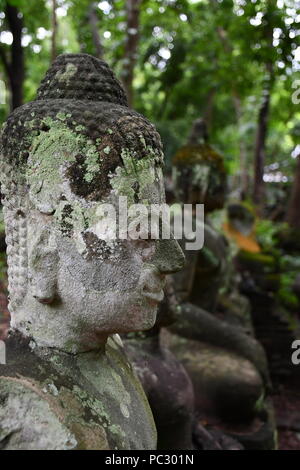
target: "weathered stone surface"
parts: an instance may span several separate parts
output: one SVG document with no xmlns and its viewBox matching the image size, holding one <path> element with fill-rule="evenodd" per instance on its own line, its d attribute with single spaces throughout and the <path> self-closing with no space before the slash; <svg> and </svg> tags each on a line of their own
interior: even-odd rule
<svg viewBox="0 0 300 470">
<path fill-rule="evenodd" d="M 255 367 L 247 360 L 232 352 L 227 351 L 211 344 L 207 344 L 180 337 L 172 334 L 168 341 L 171 349 L 181 361 L 192 379 L 195 391 L 196 405 L 198 411 L 205 410 L 205 412 L 211 411 L 226 420 L 233 421 L 243 421 L 253 417 L 258 408 L 263 403 L 264 389 L 263 383 L 261 378 Z"/>
<path fill-rule="evenodd" d="M 26 340 L 16 333 L 7 340 L 7 366 L 0 366 L 0 448 L 9 449 L 56 449 L 60 450 L 75 449 L 151 449 L 155 447 L 156 432 L 150 408 L 139 382 L 132 370 L 117 339 L 110 338 L 103 349 L 76 355 L 72 355 L 55 349 L 41 348 L 32 340 Z"/>
<path fill-rule="evenodd" d="M 171 450 L 181 449 L 182 450 L 192 449 L 192 435 L 194 415 L 194 395 L 192 383 L 185 369 L 172 353 L 167 348 L 160 346 L 159 335 L 155 335 L 137 339 L 127 339 L 125 342 L 127 352 L 142 383 L 148 399 L 154 418 L 158 435 L 158 449 Z"/>
</svg>

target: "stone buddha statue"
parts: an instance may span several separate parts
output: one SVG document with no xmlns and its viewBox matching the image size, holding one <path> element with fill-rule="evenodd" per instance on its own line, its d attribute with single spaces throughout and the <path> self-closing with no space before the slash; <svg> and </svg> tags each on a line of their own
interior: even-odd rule
<svg viewBox="0 0 300 470">
<path fill-rule="evenodd" d="M 156 449 L 156 432 L 152 414 L 143 390 L 125 354 L 118 334 L 150 329 L 155 323 L 158 304 L 161 300 L 165 275 L 180 270 L 184 263 L 184 255 L 175 240 L 129 238 L 121 234 L 111 237 L 111 223 L 103 229 L 106 211 L 117 212 L 120 199 L 126 197 L 129 203 L 158 204 L 164 202 L 164 193 L 162 171 L 163 157 L 160 138 L 154 128 L 145 118 L 128 108 L 123 90 L 106 63 L 85 54 L 59 56 L 50 68 L 40 86 L 35 100 L 15 110 L 4 125 L 1 137 L 1 183 L 6 231 L 11 322 L 11 329 L 6 344 L 7 364 L 0 366 L 0 448 L 8 449 Z M 121 212 L 116 218 L 116 228 L 120 227 Z"/>
<path fill-rule="evenodd" d="M 269 379 L 266 358 L 262 347 L 252 336 L 251 320 L 248 312 L 242 313 L 244 305 L 237 291 L 235 307 L 238 313 L 233 312 L 233 294 L 234 289 L 232 272 L 233 268 L 227 244 L 223 235 L 215 229 L 209 219 L 209 214 L 216 209 L 220 209 L 224 206 L 226 191 L 226 171 L 223 159 L 209 144 L 205 123 L 201 120 L 196 120 L 187 144 L 178 151 L 174 159 L 174 175 L 177 198 L 181 203 L 190 204 L 195 214 L 195 204 L 204 204 L 205 216 L 204 222 L 199 221 L 204 231 L 204 247 L 200 250 L 185 250 L 186 239 L 179 240 L 186 256 L 186 265 L 183 270 L 173 275 L 175 290 L 181 312 L 176 323 L 169 329 L 171 335 L 165 333 L 164 342 L 183 364 L 193 381 L 196 409 L 202 418 L 212 417 L 212 421 L 221 419 L 224 423 L 236 424 L 247 423 L 247 445 L 270 446 L 274 445 L 272 424 L 268 427 L 267 432 L 261 433 L 261 428 L 265 426 L 264 398 L 265 386 L 269 386 Z M 258 443 L 253 435 L 248 436 L 249 425 L 259 414 L 264 416 L 259 427 L 263 442 Z M 220 293 L 226 294 L 228 300 L 227 311 L 220 304 Z"/>
</svg>

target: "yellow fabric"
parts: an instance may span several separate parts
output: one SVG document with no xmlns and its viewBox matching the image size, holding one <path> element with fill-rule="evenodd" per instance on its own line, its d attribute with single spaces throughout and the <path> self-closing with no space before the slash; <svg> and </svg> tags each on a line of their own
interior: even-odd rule
<svg viewBox="0 0 300 470">
<path fill-rule="evenodd" d="M 227 237 L 235 242 L 239 248 L 240 249 L 253 253 L 258 253 L 262 250 L 261 249 L 256 240 L 256 238 L 254 232 L 252 232 L 247 236 L 244 235 L 237 230 L 233 227 L 232 227 L 230 223 L 224 223 L 223 225 L 223 229 Z"/>
</svg>

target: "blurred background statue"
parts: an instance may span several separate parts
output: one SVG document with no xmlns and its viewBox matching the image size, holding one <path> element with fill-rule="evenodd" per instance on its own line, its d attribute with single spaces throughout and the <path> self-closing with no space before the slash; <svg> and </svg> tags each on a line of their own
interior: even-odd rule
<svg viewBox="0 0 300 470">
<path fill-rule="evenodd" d="M 172 335 L 166 335 L 166 341 L 177 358 L 181 360 L 192 379 L 195 391 L 196 407 L 200 417 L 213 423 L 218 423 L 222 429 L 231 429 L 231 434 L 236 436 L 248 448 L 273 448 L 275 444 L 272 414 L 264 397 L 270 385 L 266 357 L 261 345 L 254 339 L 249 304 L 238 292 L 228 243 L 223 235 L 215 230 L 208 217 L 214 210 L 223 208 L 226 192 L 226 171 L 222 156 L 209 145 L 205 123 L 201 120 L 196 120 L 187 144 L 178 151 L 174 159 L 175 190 L 178 202 L 190 204 L 195 213 L 195 204 L 204 204 L 205 215 L 204 232 L 204 247 L 200 250 L 185 250 L 187 262 L 184 270 L 174 275 L 174 285 L 181 313 L 177 322 L 170 328 Z M 188 237 L 186 233 L 186 239 L 180 241 L 183 250 Z M 259 419 L 259 430 L 252 428 Z"/>
</svg>

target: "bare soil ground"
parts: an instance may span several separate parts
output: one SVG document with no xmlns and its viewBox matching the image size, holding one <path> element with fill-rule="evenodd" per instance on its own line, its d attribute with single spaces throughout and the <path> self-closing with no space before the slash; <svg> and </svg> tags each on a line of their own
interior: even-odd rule
<svg viewBox="0 0 300 470">
<path fill-rule="evenodd" d="M 300 389 L 294 384 L 278 386 L 278 392 L 272 397 L 275 409 L 278 431 L 278 445 L 280 450 L 300 450 Z"/>
</svg>

